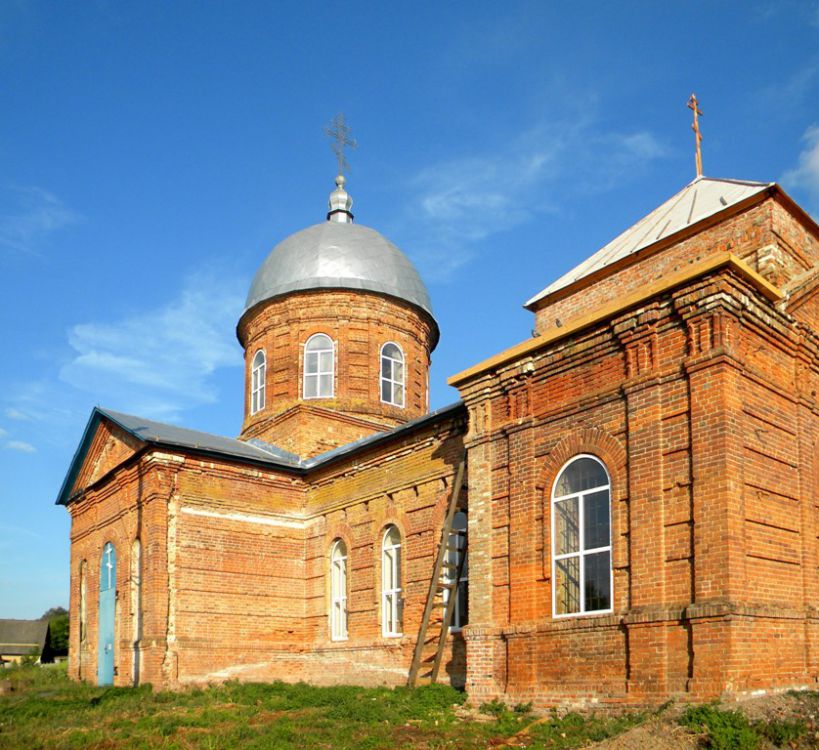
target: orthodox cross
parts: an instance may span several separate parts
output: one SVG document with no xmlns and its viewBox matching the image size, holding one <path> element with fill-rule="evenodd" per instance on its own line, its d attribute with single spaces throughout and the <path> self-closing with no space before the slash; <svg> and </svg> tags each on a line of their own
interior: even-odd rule
<svg viewBox="0 0 819 750">
<path fill-rule="evenodd" d="M 352 149 L 357 149 L 357 143 L 355 139 L 351 138 L 351 130 L 347 124 L 343 113 L 338 113 L 324 129 L 324 133 L 331 139 L 331 147 L 336 156 L 338 164 L 339 174 L 343 174 L 344 171 L 349 170 L 349 165 L 345 157 L 345 147 Z"/>
<path fill-rule="evenodd" d="M 687 106 L 693 111 L 693 120 L 692 129 L 695 134 L 696 163 L 697 177 L 701 177 L 703 173 L 702 166 L 702 161 L 701 146 L 702 136 L 699 127 L 698 116 L 704 115 L 699 108 L 696 94 L 692 93 L 688 101 Z"/>
</svg>

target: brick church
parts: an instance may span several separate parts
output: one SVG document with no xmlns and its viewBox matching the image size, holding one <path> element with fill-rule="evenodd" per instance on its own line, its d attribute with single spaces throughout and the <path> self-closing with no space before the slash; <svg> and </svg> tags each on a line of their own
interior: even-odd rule
<svg viewBox="0 0 819 750">
<path fill-rule="evenodd" d="M 473 699 L 533 700 L 539 707 L 564 703 L 651 704 L 675 697 L 697 700 L 814 684 L 819 676 L 819 399 L 819 226 L 775 184 L 700 177 L 525 304 L 536 320 L 532 337 L 449 378 L 463 400 L 432 413 L 428 409 L 428 372 L 439 331 L 425 285 L 405 255 L 378 232 L 355 223 L 342 177 L 331 194 L 327 220 L 285 238 L 263 262 L 252 283 L 236 332 L 245 352 L 245 417 L 239 438 L 220 437 L 98 408 L 94 409 L 57 501 L 71 512 L 71 677 L 103 684 L 175 687 L 231 679 L 398 685 L 435 679 L 466 687 Z"/>
</svg>

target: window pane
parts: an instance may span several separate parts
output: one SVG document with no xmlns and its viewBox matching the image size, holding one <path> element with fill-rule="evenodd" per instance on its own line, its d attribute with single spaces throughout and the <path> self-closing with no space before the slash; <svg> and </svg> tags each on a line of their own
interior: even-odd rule
<svg viewBox="0 0 819 750">
<path fill-rule="evenodd" d="M 402 357 L 400 350 L 397 345 L 390 343 L 385 345 L 382 349 L 382 355 L 394 359 L 401 359 Z"/>
<path fill-rule="evenodd" d="M 605 471 L 599 462 L 590 458 L 582 457 L 572 462 L 561 475 L 554 492 L 556 498 L 595 487 L 608 485 L 608 478 Z"/>
<path fill-rule="evenodd" d="M 314 398 L 318 396 L 317 391 L 318 377 L 309 375 L 305 377 L 304 390 L 304 398 Z"/>
<path fill-rule="evenodd" d="M 318 354 L 320 361 L 319 368 L 322 373 L 333 373 L 333 355 L 332 351 L 323 351 Z"/>
<path fill-rule="evenodd" d="M 399 406 L 403 406 L 403 388 L 401 384 L 397 383 L 393 385 L 393 394 L 392 403 Z"/>
<path fill-rule="evenodd" d="M 383 563 L 384 567 L 383 576 L 383 584 L 386 589 L 390 589 L 394 588 L 395 573 L 394 572 L 394 564 L 393 551 L 388 549 L 389 550 L 385 550 Z"/>
<path fill-rule="evenodd" d="M 611 608 L 610 591 L 610 552 L 606 551 L 585 556 L 585 590 L 584 594 L 586 611 L 605 610 Z"/>
<path fill-rule="evenodd" d="M 382 380 L 381 383 L 381 400 L 390 404 L 391 400 L 391 393 L 392 387 L 390 381 Z"/>
<path fill-rule="evenodd" d="M 332 347 L 332 343 L 328 336 L 321 334 L 312 337 L 307 343 L 306 348 L 309 351 L 315 351 L 325 349 L 329 349 Z"/>
<path fill-rule="evenodd" d="M 311 374 L 316 373 L 318 369 L 318 353 L 308 353 L 305 358 L 305 373 Z"/>
<path fill-rule="evenodd" d="M 404 367 L 402 362 L 395 362 L 393 366 L 393 378 L 396 382 L 403 383 L 404 373 Z"/>
<path fill-rule="evenodd" d="M 332 394 L 333 374 L 319 375 L 320 378 L 319 395 L 324 396 L 331 396 Z"/>
<path fill-rule="evenodd" d="M 609 546 L 610 542 L 609 499 L 609 490 L 603 491 L 587 495 L 583 498 L 584 504 L 584 548 L 588 549 Z"/>
<path fill-rule="evenodd" d="M 457 622 L 453 623 L 456 627 L 461 627 L 468 624 L 468 585 L 465 581 L 460 583 L 457 590 L 458 599 L 457 606 L 457 612 L 458 618 Z"/>
<path fill-rule="evenodd" d="M 381 361 L 381 374 L 383 378 L 390 379 L 392 375 L 392 361 L 388 358 L 382 356 Z"/>
<path fill-rule="evenodd" d="M 555 584 L 556 614 L 571 614 L 580 612 L 579 556 L 566 559 L 555 562 L 555 573 L 556 579 Z"/>
<path fill-rule="evenodd" d="M 578 498 L 572 498 L 554 503 L 555 522 L 555 549 L 554 554 L 559 555 L 571 553 L 579 551 L 579 503 Z"/>
</svg>

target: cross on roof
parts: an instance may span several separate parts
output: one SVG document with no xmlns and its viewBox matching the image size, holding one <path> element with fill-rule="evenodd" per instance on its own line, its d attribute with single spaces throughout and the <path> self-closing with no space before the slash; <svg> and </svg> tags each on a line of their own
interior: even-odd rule
<svg viewBox="0 0 819 750">
<path fill-rule="evenodd" d="M 696 94 L 692 93 L 688 101 L 687 106 L 693 111 L 693 123 L 691 127 L 695 134 L 695 159 L 696 163 L 697 177 L 701 177 L 703 173 L 702 166 L 702 160 L 701 147 L 702 135 L 699 128 L 698 117 L 704 114 L 699 108 Z"/>
<path fill-rule="evenodd" d="M 349 165 L 345 157 L 345 147 L 352 149 L 357 149 L 357 143 L 355 139 L 351 138 L 351 128 L 346 124 L 344 114 L 339 112 L 324 129 L 324 133 L 331 139 L 331 147 L 337 158 L 339 174 L 343 174 L 345 170 L 349 170 Z"/>
</svg>

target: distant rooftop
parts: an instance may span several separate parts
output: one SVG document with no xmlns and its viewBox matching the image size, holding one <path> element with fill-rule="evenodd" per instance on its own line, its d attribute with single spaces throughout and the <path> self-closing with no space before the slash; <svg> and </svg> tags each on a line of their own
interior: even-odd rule
<svg viewBox="0 0 819 750">
<path fill-rule="evenodd" d="M 698 177 L 679 192 L 621 234 L 591 256 L 527 301 L 525 307 L 530 308 L 545 297 L 558 291 L 595 272 L 707 218 L 769 188 L 775 184 L 749 181 Z"/>
</svg>

